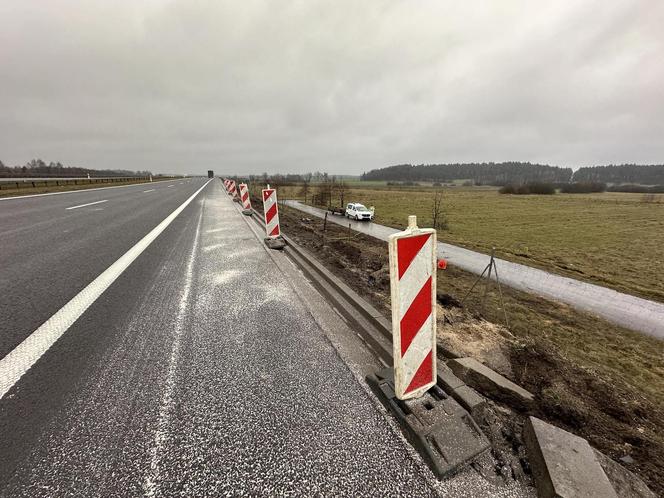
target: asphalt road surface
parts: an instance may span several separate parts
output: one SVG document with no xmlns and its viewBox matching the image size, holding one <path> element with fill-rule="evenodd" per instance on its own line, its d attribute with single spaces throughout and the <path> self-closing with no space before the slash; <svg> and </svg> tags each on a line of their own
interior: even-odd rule
<svg viewBox="0 0 664 498">
<path fill-rule="evenodd" d="M 354 342 L 359 340 L 282 254 L 269 254 L 256 230 L 223 192 L 220 180 L 190 180 L 0 201 L 0 496 L 142 496 L 295 495 L 524 496 L 532 493 L 515 486 L 497 486 L 469 467 L 448 481 L 438 482 L 406 442 L 362 381 L 363 369 L 379 366 Z"/>
<path fill-rule="evenodd" d="M 500 282 L 522 291 L 532 293 L 568 304 L 580 310 L 594 314 L 621 326 L 662 339 L 664 339 L 664 304 L 640 298 L 600 286 L 557 275 L 538 269 L 500 259 L 496 259 Z M 489 263 L 489 256 L 457 246 L 438 242 L 438 256 L 447 260 L 452 264 L 467 271 L 480 275 Z M 387 242 L 389 236 L 399 230 L 374 223 L 360 222 L 336 215 L 329 215 L 327 220 L 347 227 L 349 223 L 353 229 Z M 284 200 L 285 204 L 313 216 L 323 218 L 326 211 L 293 200 Z"/>
</svg>

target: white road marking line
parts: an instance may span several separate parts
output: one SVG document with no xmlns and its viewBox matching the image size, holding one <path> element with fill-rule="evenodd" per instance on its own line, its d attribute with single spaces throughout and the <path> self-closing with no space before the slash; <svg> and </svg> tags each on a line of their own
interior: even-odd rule
<svg viewBox="0 0 664 498">
<path fill-rule="evenodd" d="M 98 204 L 108 202 L 108 200 L 100 200 L 102 201 L 98 201 L 80 205 L 69 207 L 65 209 L 68 210 L 76 209 L 84 207 Z"/>
<path fill-rule="evenodd" d="M 174 187 L 174 185 L 169 185 L 168 188 Z"/>
<path fill-rule="evenodd" d="M 130 249 L 96 278 L 0 361 L 0 400 L 16 383 L 67 330 L 102 294 L 145 250 L 172 222 L 212 180 L 209 180 L 174 211 Z"/>
<path fill-rule="evenodd" d="M 151 189 L 143 191 L 143 193 L 146 193 L 151 192 L 156 190 L 154 189 Z"/>
<path fill-rule="evenodd" d="M 41 194 L 21 195 L 9 197 L 1 197 L 0 201 L 7 201 L 38 197 L 57 195 L 79 193 L 110 189 L 124 188 L 128 187 L 145 186 L 145 184 L 150 182 L 144 182 L 135 184 L 93 188 L 59 192 L 54 192 Z M 160 180 L 163 181 L 168 181 L 166 180 Z"/>
<path fill-rule="evenodd" d="M 174 326 L 174 335 L 165 386 L 160 406 L 157 427 L 154 437 L 154 446 L 150 449 L 151 458 L 150 471 L 145 480 L 143 487 L 147 496 L 152 497 L 157 493 L 161 479 L 160 462 L 164 447 L 167 441 L 167 425 L 170 419 L 174 401 L 173 401 L 176 378 L 176 371 L 179 360 L 182 335 L 184 331 L 184 323 L 189 305 L 189 299 L 193 278 L 193 268 L 198 249 L 203 212 L 202 208 L 198 220 L 193 246 L 187 264 L 185 276 L 185 284 L 180 299 Z"/>
</svg>

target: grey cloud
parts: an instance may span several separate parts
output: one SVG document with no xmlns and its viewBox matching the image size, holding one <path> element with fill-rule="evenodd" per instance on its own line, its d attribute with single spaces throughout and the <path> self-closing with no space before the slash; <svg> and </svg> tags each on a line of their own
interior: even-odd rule
<svg viewBox="0 0 664 498">
<path fill-rule="evenodd" d="M 547 2 L 510 1 L 462 2 L 331 1 L 265 2 L 118 1 L 114 2 L 5 0 L 0 5 L 0 160 L 18 165 L 34 157 L 97 168 L 120 167 L 187 173 L 214 169 L 220 172 L 243 172 L 327 170 L 350 174 L 401 162 L 425 162 L 527 160 L 570 166 L 615 162 L 663 162 L 664 64 L 664 5 L 660 1 L 598 0 Z"/>
</svg>

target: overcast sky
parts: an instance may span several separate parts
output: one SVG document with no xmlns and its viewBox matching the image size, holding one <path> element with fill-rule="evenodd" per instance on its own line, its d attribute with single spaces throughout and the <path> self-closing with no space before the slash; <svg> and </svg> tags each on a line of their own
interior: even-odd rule
<svg viewBox="0 0 664 498">
<path fill-rule="evenodd" d="M 663 0 L 435 1 L 185 1 L 0 0 L 0 160 L 9 165 L 23 164 L 34 157 L 92 168 L 150 169 L 156 172 L 199 173 L 212 168 L 218 173 L 302 172 L 319 170 L 352 175 L 391 164 L 518 160 L 572 166 L 627 162 L 664 163 L 664 4 Z"/>
</svg>

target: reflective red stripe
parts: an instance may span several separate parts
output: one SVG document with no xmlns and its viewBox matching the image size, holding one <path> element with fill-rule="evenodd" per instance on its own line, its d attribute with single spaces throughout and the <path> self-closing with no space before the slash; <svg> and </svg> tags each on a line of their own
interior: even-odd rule
<svg viewBox="0 0 664 498">
<path fill-rule="evenodd" d="M 277 213 L 277 206 L 275 202 L 269 209 L 266 214 L 266 224 L 269 224 Z"/>
<path fill-rule="evenodd" d="M 401 338 L 400 336 L 401 353 L 402 357 L 408 349 L 408 348 L 422 326 L 431 314 L 432 308 L 432 302 L 431 289 L 432 279 L 430 276 L 422 287 L 401 320 L 400 324 Z"/>
<path fill-rule="evenodd" d="M 410 392 L 419 388 L 427 384 L 431 381 L 433 377 L 432 360 L 432 351 L 430 351 L 424 360 L 423 360 L 405 392 L 406 393 Z"/>
<path fill-rule="evenodd" d="M 400 279 L 408 268 L 413 260 L 420 250 L 429 239 L 432 234 L 425 234 L 417 236 L 404 238 L 397 240 L 398 252 L 398 278 Z"/>
</svg>

